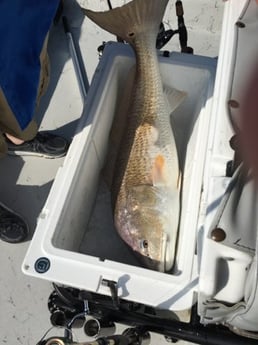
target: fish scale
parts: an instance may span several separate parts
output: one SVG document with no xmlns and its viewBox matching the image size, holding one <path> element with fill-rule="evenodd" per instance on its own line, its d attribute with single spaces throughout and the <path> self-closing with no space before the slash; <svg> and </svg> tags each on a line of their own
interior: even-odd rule
<svg viewBox="0 0 258 345">
<path fill-rule="evenodd" d="M 124 6 L 105 12 L 95 12 L 88 10 L 84 10 L 87 16 L 103 28 L 127 41 L 134 49 L 136 60 L 136 68 L 134 84 L 132 94 L 128 96 L 131 100 L 127 113 L 124 118 L 126 122 L 125 130 L 122 137 L 116 163 L 112 189 L 112 195 L 114 202 L 114 221 L 116 229 L 121 237 L 131 248 L 144 265 L 149 268 L 161 271 L 171 270 L 174 261 L 180 206 L 178 179 L 180 175 L 175 141 L 170 123 L 170 114 L 172 110 L 177 108 L 186 94 L 174 89 L 164 92 L 159 67 L 157 52 L 155 47 L 156 39 L 168 0 L 134 0 Z"/>
</svg>

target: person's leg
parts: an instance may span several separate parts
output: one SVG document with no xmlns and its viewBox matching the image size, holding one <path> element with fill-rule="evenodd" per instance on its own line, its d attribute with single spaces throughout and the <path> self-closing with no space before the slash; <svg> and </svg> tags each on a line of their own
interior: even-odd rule
<svg viewBox="0 0 258 345">
<path fill-rule="evenodd" d="M 36 155 L 51 158 L 55 158 L 60 157 L 66 154 L 68 146 L 67 142 L 64 138 L 51 134 L 38 132 L 38 127 L 35 121 L 31 121 L 27 127 L 22 131 L 14 115 L 11 110 L 3 92 L 0 87 L 0 157 L 2 157 L 6 154 L 7 150 L 9 154 L 32 155 Z M 28 236 L 29 231 L 28 226 L 24 219 L 15 212 L 10 209 L 0 201 L 0 239 L 10 243 L 18 243 L 24 241 Z M 44 93 L 47 87 L 49 78 L 49 65 L 46 47 L 47 45 L 47 40 L 46 38 L 40 58 L 41 64 L 41 70 L 37 101 L 38 104 L 41 97 Z"/>
<path fill-rule="evenodd" d="M 1 88 L 0 89 L 0 127 L 6 138 L 8 153 L 14 155 L 26 155 L 41 156 L 47 158 L 58 158 L 63 156 L 66 154 L 68 147 L 68 143 L 66 139 L 50 133 L 44 132 L 38 132 L 38 127 L 35 121 L 33 119 L 23 131 L 21 129 L 9 105 Z M 48 36 L 45 40 L 40 57 L 41 68 L 40 75 L 40 79 L 38 88 L 37 105 L 38 105 L 42 96 L 46 91 L 49 81 L 49 61 L 47 51 L 47 46 Z"/>
<path fill-rule="evenodd" d="M 7 150 L 7 146 L 6 141 L 1 132 L 0 130 L 0 158 L 3 158 L 4 157 Z"/>
<path fill-rule="evenodd" d="M 23 218 L 0 202 L 0 239 L 7 242 L 12 243 L 18 243 L 23 241 L 27 238 L 29 231 L 27 224 Z M 4 157 L 6 150 L 6 142 L 0 131 L 0 157 Z"/>
<path fill-rule="evenodd" d="M 33 119 L 24 130 L 21 130 L 17 121 L 10 108 L 1 88 L 0 89 L 0 128 L 5 137 L 7 150 L 8 154 L 15 155 L 28 155 L 39 156 L 47 158 L 58 158 L 63 156 L 66 154 L 68 147 L 68 143 L 66 139 L 56 135 L 46 132 L 38 132 L 38 127 L 35 121 Z"/>
<path fill-rule="evenodd" d="M 0 126 L 1 130 L 5 133 L 6 137 L 14 144 L 19 145 L 24 143 L 24 141 L 30 141 L 37 135 L 38 127 L 35 121 L 31 121 L 25 130 L 21 130 L 21 129 L 9 105 L 1 88 L 0 89 Z M 37 98 L 36 103 L 36 107 L 38 106 L 41 98 L 45 92 L 48 86 L 49 82 L 49 77 L 50 65 L 47 50 L 48 39 L 48 35 L 47 35 L 44 42 L 40 56 L 40 65 L 41 65 L 39 81 Z"/>
</svg>

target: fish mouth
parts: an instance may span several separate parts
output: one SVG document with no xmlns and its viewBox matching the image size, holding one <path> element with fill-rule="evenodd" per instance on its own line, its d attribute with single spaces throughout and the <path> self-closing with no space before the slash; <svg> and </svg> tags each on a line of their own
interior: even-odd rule
<svg viewBox="0 0 258 345">
<path fill-rule="evenodd" d="M 167 235 L 164 235 L 162 240 L 160 241 L 162 242 L 161 251 L 160 260 L 158 260 L 150 256 L 146 253 L 144 254 L 138 251 L 135 251 L 135 253 L 136 257 L 141 264 L 146 268 L 157 271 L 162 272 L 166 272 L 167 267 L 166 263 L 167 239 Z"/>
<path fill-rule="evenodd" d="M 165 272 L 165 263 L 151 258 L 138 252 L 135 252 L 135 255 L 137 259 L 141 264 L 143 267 L 149 269 L 161 272 Z"/>
<path fill-rule="evenodd" d="M 173 267 L 175 259 L 174 255 L 175 251 L 171 249 L 171 244 L 169 240 L 167 235 L 165 235 L 163 240 L 162 251 L 161 260 L 156 260 L 147 255 L 141 254 L 140 252 L 136 251 L 134 252 L 136 257 L 138 260 L 143 266 L 145 268 L 165 273 L 170 271 Z"/>
</svg>

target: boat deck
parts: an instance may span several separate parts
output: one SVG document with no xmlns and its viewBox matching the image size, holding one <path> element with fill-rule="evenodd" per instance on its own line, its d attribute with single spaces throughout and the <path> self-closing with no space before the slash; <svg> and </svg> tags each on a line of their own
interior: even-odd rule
<svg viewBox="0 0 258 345">
<path fill-rule="evenodd" d="M 54 160 L 32 157 L 14 157 L 8 156 L 0 161 L 0 193 L 1 201 L 14 210 L 24 216 L 30 228 L 30 237 L 25 243 L 13 245 L 0 241 L 0 258 L 2 266 L 0 273 L 0 303 L 1 307 L 0 316 L 0 344 L 13 344 L 32 345 L 36 344 L 51 326 L 47 306 L 47 301 L 52 289 L 51 283 L 43 280 L 39 280 L 23 275 L 21 271 L 21 264 L 36 226 L 38 217 L 45 202 L 58 169 L 63 164 L 63 158 Z M 51 81 L 47 92 L 43 98 L 36 115 L 41 130 L 50 130 L 62 135 L 71 140 L 82 112 L 82 102 L 73 66 L 67 44 L 67 40 L 61 21 L 50 31 L 49 50 L 51 65 Z M 185 19 L 186 23 L 189 27 L 189 43 L 194 47 L 197 54 L 216 56 L 218 53 L 219 35 L 221 23 L 223 6 L 222 1 L 216 1 L 211 5 L 208 0 L 200 0 L 201 6 L 197 9 L 192 5 L 190 0 L 184 0 L 185 12 L 189 12 Z M 104 40 L 115 39 L 110 35 L 105 33 L 83 17 L 78 4 L 104 10 L 104 5 L 102 1 L 97 5 L 94 0 L 84 1 L 66 0 L 64 13 L 68 18 L 75 39 L 79 41 L 89 79 L 91 79 L 98 62 L 97 48 Z M 178 38 L 173 38 L 172 43 L 165 48 L 178 50 Z M 157 335 L 153 338 L 152 344 L 162 344 L 164 338 Z M 62 335 L 62 331 L 54 329 L 49 335 Z M 177 19 L 173 17 L 174 22 L 170 19 L 175 29 Z M 114 0 L 114 6 L 122 3 Z M 174 16 L 173 3 L 170 7 Z M 185 344 L 183 341 L 177 344 Z"/>
</svg>

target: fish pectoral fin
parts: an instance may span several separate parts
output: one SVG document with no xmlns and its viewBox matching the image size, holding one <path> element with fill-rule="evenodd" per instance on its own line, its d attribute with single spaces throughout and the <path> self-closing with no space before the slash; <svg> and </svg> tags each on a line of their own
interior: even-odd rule
<svg viewBox="0 0 258 345">
<path fill-rule="evenodd" d="M 167 178 L 165 163 L 165 159 L 163 155 L 160 154 L 156 156 L 154 162 L 152 169 L 151 178 L 154 186 L 157 186 L 166 184 Z"/>
<path fill-rule="evenodd" d="M 183 91 L 178 90 L 172 87 L 165 85 L 164 84 L 163 91 L 164 93 L 168 101 L 168 102 L 170 109 L 170 115 L 176 110 L 186 97 L 187 95 L 187 93 Z"/>
<path fill-rule="evenodd" d="M 155 157 L 151 173 L 151 178 L 153 186 L 163 186 L 168 184 L 169 176 L 169 175 L 166 168 L 166 163 L 165 158 L 163 155 L 159 154 Z M 176 183 L 176 189 L 179 190 L 181 189 L 182 175 L 181 171 L 179 171 L 178 176 Z"/>
</svg>

